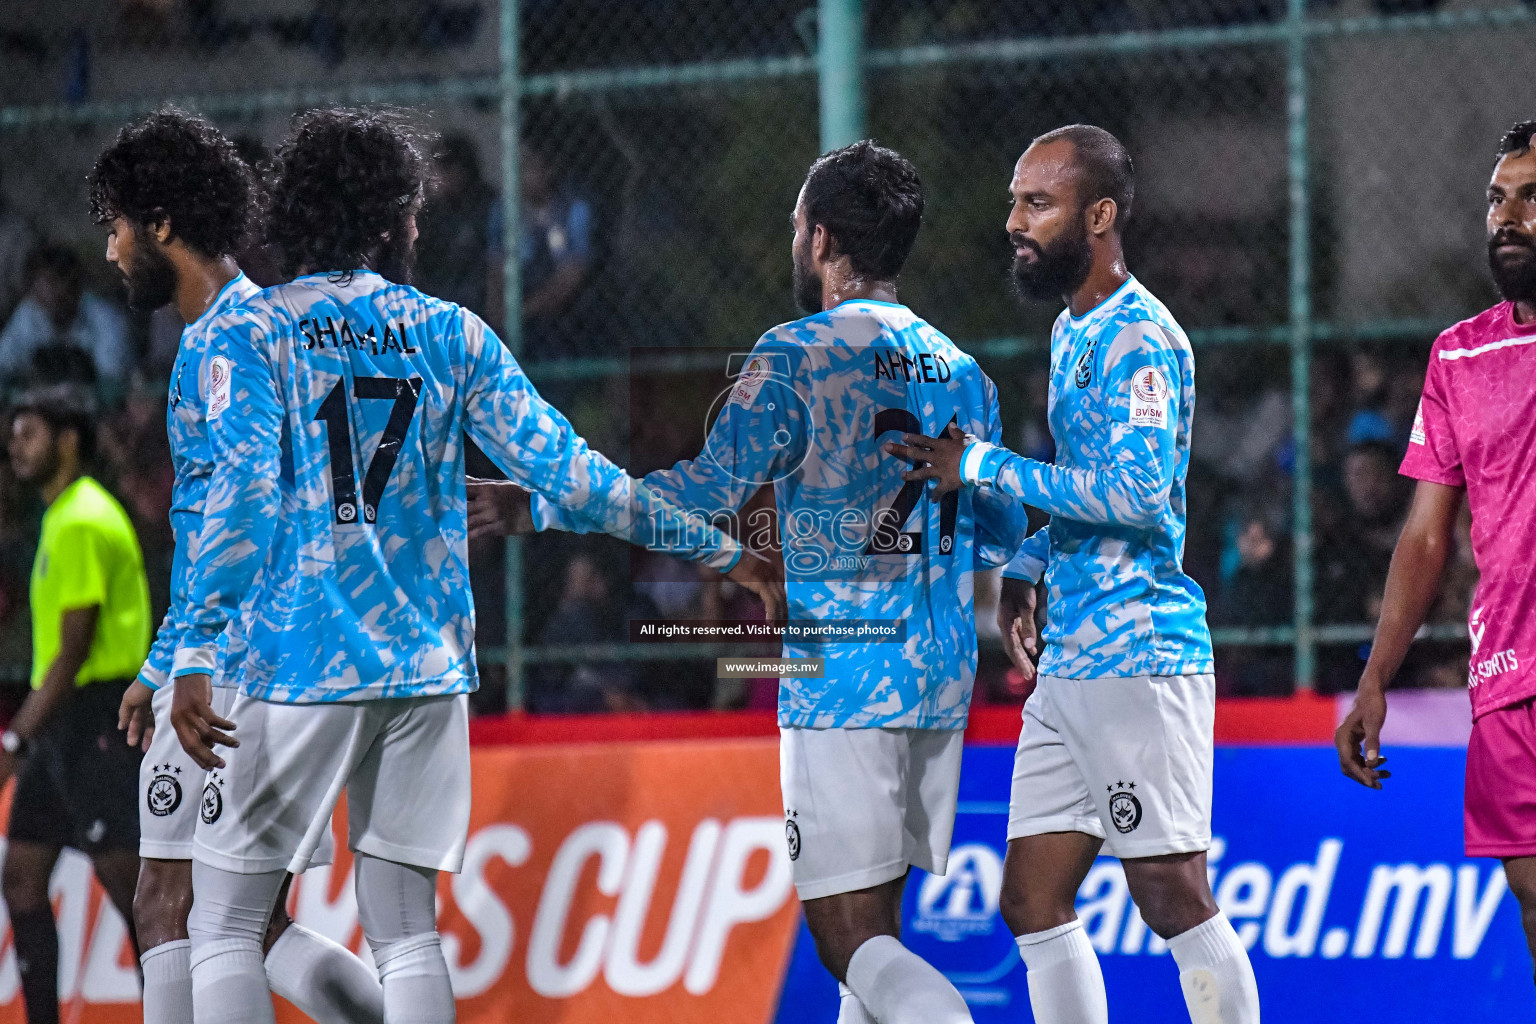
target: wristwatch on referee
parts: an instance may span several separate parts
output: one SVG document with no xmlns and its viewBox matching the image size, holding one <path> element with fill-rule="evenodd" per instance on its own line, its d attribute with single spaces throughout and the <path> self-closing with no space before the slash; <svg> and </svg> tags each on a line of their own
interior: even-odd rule
<svg viewBox="0 0 1536 1024">
<path fill-rule="evenodd" d="M 29 745 L 28 741 L 17 733 L 7 728 L 0 736 L 0 748 L 7 754 L 18 757 L 25 754 Z"/>
</svg>

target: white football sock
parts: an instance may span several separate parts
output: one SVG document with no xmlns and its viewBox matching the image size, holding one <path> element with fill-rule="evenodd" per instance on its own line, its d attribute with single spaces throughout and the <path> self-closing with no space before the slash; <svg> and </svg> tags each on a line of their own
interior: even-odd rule
<svg viewBox="0 0 1536 1024">
<path fill-rule="evenodd" d="M 1033 1015 L 1037 1024 L 1108 1024 L 1108 1014 L 1105 987 L 1098 958 L 1080 919 L 1049 930 L 1016 936 L 1016 941 L 1027 968 L 1027 983 Z"/>
<path fill-rule="evenodd" d="M 840 1006 L 837 1024 L 876 1024 L 874 1019 L 852 991 L 846 984 L 839 983 Z"/>
<path fill-rule="evenodd" d="M 962 996 L 941 972 L 904 947 L 898 939 L 887 934 L 868 939 L 855 951 L 848 966 L 846 984 L 878 1024 L 971 1024 L 972 1018 Z"/>
<path fill-rule="evenodd" d="M 438 934 L 433 931 L 373 949 L 383 989 L 386 1024 L 451 1024 L 455 1019 L 455 1005 L 449 977 Z"/>
<path fill-rule="evenodd" d="M 145 952 L 140 958 L 143 977 L 143 1018 L 146 1024 L 193 1024 L 192 981 L 190 963 L 190 939 L 182 939 L 163 943 Z"/>
<path fill-rule="evenodd" d="M 192 865 L 194 902 L 187 922 L 191 946 L 192 992 L 195 1024 L 275 1024 L 274 1011 L 263 963 L 263 941 L 268 920 L 285 873 L 281 870 L 249 874 L 232 872 L 194 860 Z"/>
<path fill-rule="evenodd" d="M 242 937 L 199 942 L 192 964 L 192 991 L 196 1024 L 275 1024 L 274 1010 L 262 963 L 261 940 Z"/>
<path fill-rule="evenodd" d="M 1259 997 L 1254 973 L 1246 950 L 1225 914 L 1220 913 L 1198 926 L 1168 940 L 1169 949 L 1180 971 L 1179 980 L 1193 1024 L 1258 1024 L 1260 1017 Z"/>
<path fill-rule="evenodd" d="M 271 990 L 292 1003 L 318 1024 L 380 1024 L 383 1020 L 383 992 L 377 974 L 343 946 L 295 923 L 290 923 L 266 955 L 265 968 Z"/>
</svg>

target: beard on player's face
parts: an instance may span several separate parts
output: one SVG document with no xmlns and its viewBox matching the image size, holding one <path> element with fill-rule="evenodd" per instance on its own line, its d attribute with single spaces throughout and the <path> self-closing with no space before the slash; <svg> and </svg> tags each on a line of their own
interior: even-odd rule
<svg viewBox="0 0 1536 1024">
<path fill-rule="evenodd" d="M 793 254 L 792 278 L 794 299 L 798 308 L 807 315 L 813 315 L 822 311 L 823 282 L 812 266 L 812 259 L 809 234 L 804 245 L 796 245 Z"/>
<path fill-rule="evenodd" d="M 1503 299 L 1513 302 L 1536 302 L 1536 238 L 1510 228 L 1503 228 L 1490 235 L 1488 246 L 1489 265 L 1496 285 Z M 1500 248 L 1509 245 L 1521 246 L 1518 251 Z"/>
<path fill-rule="evenodd" d="M 174 265 L 157 239 L 146 230 L 135 231 L 137 244 L 129 267 L 124 273 L 128 305 L 134 310 L 144 312 L 155 310 L 170 303 L 175 294 L 176 272 Z"/>
<path fill-rule="evenodd" d="M 1030 250 L 1036 256 L 1032 261 L 1016 253 L 1013 269 L 1013 278 L 1016 291 L 1024 301 L 1040 301 L 1063 298 L 1073 293 L 1086 281 L 1092 265 L 1092 250 L 1088 240 L 1086 225 L 1080 211 L 1059 236 L 1048 245 L 1042 246 L 1017 231 L 1009 238 L 1015 247 Z"/>
</svg>

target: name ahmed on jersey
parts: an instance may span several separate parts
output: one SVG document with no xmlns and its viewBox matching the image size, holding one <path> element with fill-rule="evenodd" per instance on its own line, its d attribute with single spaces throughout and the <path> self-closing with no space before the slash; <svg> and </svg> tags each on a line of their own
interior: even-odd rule
<svg viewBox="0 0 1536 1024">
<path fill-rule="evenodd" d="M 914 358 L 898 350 L 891 349 L 884 357 L 879 349 L 873 353 L 874 363 L 874 378 L 879 379 L 902 379 L 907 382 L 946 384 L 952 379 L 951 369 L 943 356 L 935 353 L 920 353 Z"/>
</svg>

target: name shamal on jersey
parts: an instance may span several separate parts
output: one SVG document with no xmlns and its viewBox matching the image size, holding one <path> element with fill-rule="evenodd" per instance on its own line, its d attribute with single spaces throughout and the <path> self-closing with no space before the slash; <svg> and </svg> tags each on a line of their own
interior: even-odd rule
<svg viewBox="0 0 1536 1024">
<path fill-rule="evenodd" d="M 378 335 L 375 325 L 369 324 L 366 329 L 354 328 L 343 318 L 338 329 L 332 318 L 327 315 L 322 326 L 321 318 L 303 319 L 298 322 L 298 328 L 304 339 L 303 349 L 307 350 L 349 347 L 360 350 L 369 349 L 373 355 L 380 355 L 392 350 L 403 355 L 417 354 L 418 349 L 409 342 L 405 324 L 385 324 L 382 340 Z"/>
<path fill-rule="evenodd" d="M 873 352 L 875 378 L 895 379 L 899 377 L 907 382 L 934 383 L 948 383 L 953 375 L 945 359 L 940 355 L 929 353 L 921 353 L 915 359 L 899 352 L 892 351 L 888 358 L 883 358 L 880 351 Z"/>
</svg>

